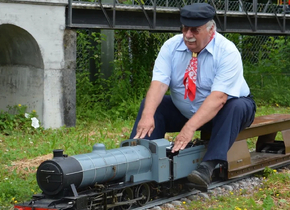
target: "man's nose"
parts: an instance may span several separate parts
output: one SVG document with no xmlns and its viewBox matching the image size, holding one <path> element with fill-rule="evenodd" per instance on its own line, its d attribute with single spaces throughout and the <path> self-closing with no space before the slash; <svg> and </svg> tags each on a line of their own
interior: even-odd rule
<svg viewBox="0 0 290 210">
<path fill-rule="evenodd" d="M 193 34 L 189 28 L 185 33 L 185 36 L 188 37 L 193 37 Z"/>
</svg>

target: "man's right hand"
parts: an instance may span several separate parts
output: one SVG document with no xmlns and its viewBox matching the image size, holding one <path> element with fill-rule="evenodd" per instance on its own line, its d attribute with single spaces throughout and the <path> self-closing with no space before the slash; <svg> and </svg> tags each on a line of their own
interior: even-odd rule
<svg viewBox="0 0 290 210">
<path fill-rule="evenodd" d="M 136 130 L 136 134 L 134 138 L 134 139 L 141 138 L 139 139 L 145 138 L 146 134 L 150 137 L 155 127 L 154 115 L 156 110 L 164 96 L 168 88 L 168 85 L 158 81 L 152 81 L 149 89 L 146 95 L 146 99 L 143 112 L 142 111 L 142 116 L 139 122 Z"/>
<path fill-rule="evenodd" d="M 134 138 L 135 139 L 143 139 L 147 134 L 150 137 L 155 127 L 154 117 L 146 117 L 142 116 L 139 122 L 136 130 L 136 134 Z"/>
</svg>

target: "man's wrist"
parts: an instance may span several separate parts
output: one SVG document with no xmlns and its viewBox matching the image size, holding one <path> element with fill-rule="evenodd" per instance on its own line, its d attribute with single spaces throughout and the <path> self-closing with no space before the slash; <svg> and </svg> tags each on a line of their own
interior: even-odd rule
<svg viewBox="0 0 290 210">
<path fill-rule="evenodd" d="M 194 123 L 190 121 L 189 121 L 185 124 L 185 128 L 191 132 L 193 133 L 198 129 L 196 128 Z"/>
<path fill-rule="evenodd" d="M 154 114 L 155 113 L 149 112 L 143 112 L 142 115 L 142 119 L 143 117 L 146 118 L 153 118 Z"/>
</svg>

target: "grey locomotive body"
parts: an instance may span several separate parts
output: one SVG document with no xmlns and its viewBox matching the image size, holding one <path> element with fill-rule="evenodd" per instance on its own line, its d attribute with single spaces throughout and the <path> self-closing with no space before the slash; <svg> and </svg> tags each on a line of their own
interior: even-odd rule
<svg viewBox="0 0 290 210">
<path fill-rule="evenodd" d="M 40 188 L 44 193 L 34 196 L 35 201 L 33 203 L 34 207 L 41 206 L 42 209 L 52 209 L 45 206 L 53 206 L 53 209 L 71 209 L 77 210 L 118 208 L 125 209 L 130 209 L 132 205 L 139 204 L 137 205 L 142 206 L 162 191 L 172 192 L 172 186 L 174 191 L 178 191 L 177 188 L 182 189 L 181 183 L 186 182 L 186 178 L 189 173 L 197 167 L 203 156 L 206 150 L 205 145 L 191 145 L 175 154 L 171 153 L 171 143 L 165 139 L 150 140 L 138 139 L 132 139 L 121 142 L 120 148 L 107 150 L 103 144 L 95 144 L 91 153 L 82 154 L 71 156 L 63 155 L 62 150 L 55 150 L 53 159 L 45 161 L 38 167 L 37 174 L 37 181 Z M 56 200 L 63 200 L 57 204 Z"/>
</svg>

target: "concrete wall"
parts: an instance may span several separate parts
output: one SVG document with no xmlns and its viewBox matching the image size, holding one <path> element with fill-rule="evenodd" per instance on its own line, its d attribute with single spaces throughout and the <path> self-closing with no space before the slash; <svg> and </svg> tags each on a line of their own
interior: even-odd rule
<svg viewBox="0 0 290 210">
<path fill-rule="evenodd" d="M 5 110 L 7 105 L 23 104 L 29 107 L 29 111 L 36 110 L 42 123 L 45 128 L 56 128 L 64 125 L 71 126 L 75 126 L 75 96 L 76 92 L 75 87 L 76 40 L 76 34 L 74 31 L 65 29 L 65 7 L 68 0 L 34 0 L 26 1 L 22 0 L 10 1 L 0 0 L 0 110 Z"/>
</svg>

